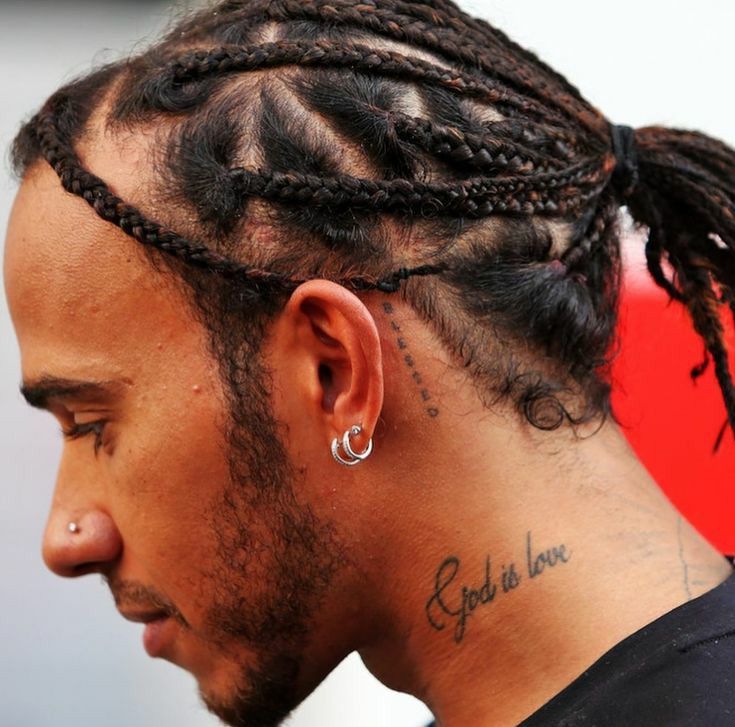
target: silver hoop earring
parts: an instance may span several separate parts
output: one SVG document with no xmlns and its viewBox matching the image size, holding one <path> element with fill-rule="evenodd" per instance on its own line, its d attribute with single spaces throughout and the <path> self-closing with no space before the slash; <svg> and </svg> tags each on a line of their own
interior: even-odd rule
<svg viewBox="0 0 735 727">
<path fill-rule="evenodd" d="M 360 453 L 356 453 L 351 446 L 351 438 L 358 435 L 363 431 L 360 425 L 355 425 L 345 432 L 342 439 L 342 448 L 348 456 L 359 461 L 363 461 L 369 457 L 373 449 L 373 442 L 371 437 L 364 451 Z"/>
<path fill-rule="evenodd" d="M 358 425 L 353 425 L 350 429 L 346 430 L 341 440 L 335 437 L 332 441 L 331 446 L 331 451 L 334 458 L 340 464 L 347 466 L 355 466 L 369 457 L 373 450 L 373 443 L 372 438 L 370 438 L 364 452 L 356 452 L 352 449 L 351 442 L 352 437 L 359 435 L 362 431 L 362 427 Z M 349 459 L 345 459 L 339 452 L 340 445 Z"/>
</svg>

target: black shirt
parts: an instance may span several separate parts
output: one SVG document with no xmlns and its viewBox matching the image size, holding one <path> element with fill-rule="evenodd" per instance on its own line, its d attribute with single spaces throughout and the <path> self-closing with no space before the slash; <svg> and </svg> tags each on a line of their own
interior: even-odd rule
<svg viewBox="0 0 735 727">
<path fill-rule="evenodd" d="M 564 689 L 522 723 L 522 727 L 589 725 L 601 726 L 651 727 L 680 725 L 710 727 L 735 727 L 735 637 L 735 573 L 717 587 L 677 607 L 630 635 L 610 649 Z"/>
<path fill-rule="evenodd" d="M 575 727 L 579 725 L 590 727 L 735 727 L 735 571 L 723 583 L 661 616 L 612 647 L 571 683 L 518 726 L 520 727 Z M 734 556 L 726 556 L 731 564 L 735 564 Z"/>
</svg>

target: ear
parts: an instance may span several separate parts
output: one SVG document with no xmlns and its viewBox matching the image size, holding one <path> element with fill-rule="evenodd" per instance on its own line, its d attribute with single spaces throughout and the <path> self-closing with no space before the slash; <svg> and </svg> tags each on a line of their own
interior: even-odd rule
<svg viewBox="0 0 735 727">
<path fill-rule="evenodd" d="M 340 285 L 327 280 L 310 280 L 295 289 L 278 322 L 282 341 L 280 355 L 286 356 L 291 373 L 291 386 L 298 390 L 311 421 L 320 422 L 328 444 L 334 436 L 341 437 L 346 430 L 357 423 L 364 431 L 356 440 L 355 447 L 362 450 L 373 433 L 383 405 L 384 379 L 379 333 L 373 316 L 358 297 Z"/>
</svg>

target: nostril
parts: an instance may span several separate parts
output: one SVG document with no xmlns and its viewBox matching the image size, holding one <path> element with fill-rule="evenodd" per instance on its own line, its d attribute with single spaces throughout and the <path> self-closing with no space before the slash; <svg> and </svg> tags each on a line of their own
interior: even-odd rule
<svg viewBox="0 0 735 727">
<path fill-rule="evenodd" d="M 78 577 L 95 573 L 99 573 L 106 570 L 100 563 L 92 562 L 88 562 L 73 566 L 72 570 L 68 573 L 68 577 Z"/>
</svg>

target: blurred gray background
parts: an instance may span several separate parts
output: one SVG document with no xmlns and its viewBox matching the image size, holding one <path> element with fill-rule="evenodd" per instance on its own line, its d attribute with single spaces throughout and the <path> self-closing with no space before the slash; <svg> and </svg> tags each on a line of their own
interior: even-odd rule
<svg viewBox="0 0 735 727">
<path fill-rule="evenodd" d="M 17 348 L 3 297 L 0 303 L 0 460 L 3 466 L 0 499 L 0 727 L 200 727 L 217 724 L 199 705 L 193 680 L 169 664 L 148 659 L 141 646 L 140 628 L 121 620 L 106 589 L 96 577 L 67 582 L 46 572 L 40 559 L 40 542 L 61 443 L 55 423 L 47 416 L 25 408 L 17 391 L 20 378 Z M 731 86 L 735 57 L 735 3 L 721 0 L 669 3 L 622 0 L 607 4 L 578 0 L 467 0 L 461 5 L 498 25 L 570 78 L 613 121 L 637 126 L 653 123 L 699 129 L 735 145 L 735 106 Z M 33 112 L 58 85 L 95 64 L 129 51 L 165 25 L 170 2 L 0 1 L 0 146 L 4 154 L 21 120 Z M 428 710 L 414 699 L 387 690 L 369 676 L 354 654 L 306 701 L 289 722 L 292 727 L 373 726 L 417 727 L 428 722 Z M 0 230 L 4 231 L 16 186 L 5 160 L 0 170 Z"/>
</svg>

